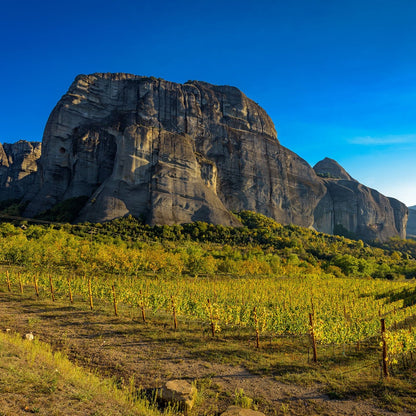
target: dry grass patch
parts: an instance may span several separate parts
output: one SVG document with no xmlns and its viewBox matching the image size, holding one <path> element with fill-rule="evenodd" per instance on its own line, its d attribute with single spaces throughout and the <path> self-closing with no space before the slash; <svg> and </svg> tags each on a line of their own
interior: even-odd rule
<svg viewBox="0 0 416 416">
<path fill-rule="evenodd" d="M 136 391 L 128 386 L 121 389 L 117 389 L 112 379 L 103 379 L 70 362 L 67 358 L 58 352 L 53 352 L 48 344 L 35 340 L 31 342 L 23 339 L 19 334 L 0 333 L 0 415 L 16 416 L 30 413 L 42 415 L 54 416 L 67 415 L 69 409 L 72 416 L 80 415 L 103 416 L 107 415 L 116 416 L 138 415 L 159 416 L 159 412 L 150 406 L 148 402 L 137 397 Z"/>
</svg>

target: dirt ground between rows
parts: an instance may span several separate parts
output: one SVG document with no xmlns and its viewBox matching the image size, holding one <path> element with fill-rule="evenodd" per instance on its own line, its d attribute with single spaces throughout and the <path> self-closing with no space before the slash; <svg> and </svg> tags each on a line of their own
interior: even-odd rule
<svg viewBox="0 0 416 416">
<path fill-rule="evenodd" d="M 95 311 L 43 301 L 21 300 L 6 293 L 0 293 L 0 330 L 6 329 L 23 334 L 32 330 L 36 338 L 51 344 L 57 350 L 63 351 L 74 363 L 96 370 L 100 374 L 128 381 L 133 376 L 137 386 L 146 389 L 158 388 L 169 379 L 203 380 L 208 389 L 200 409 L 196 408 L 194 414 L 217 414 L 225 410 L 234 400 L 236 390 L 242 389 L 247 396 L 255 399 L 259 404 L 259 409 L 268 414 L 317 415 L 410 415 L 410 413 L 393 413 L 376 407 L 370 401 L 332 400 L 320 391 L 319 386 L 305 387 L 278 382 L 273 377 L 251 374 L 241 366 L 233 366 L 211 361 L 206 361 L 193 355 L 189 349 L 169 338 L 169 332 L 160 327 L 161 335 L 160 340 L 146 335 L 144 324 L 128 317 L 116 317 Z"/>
</svg>

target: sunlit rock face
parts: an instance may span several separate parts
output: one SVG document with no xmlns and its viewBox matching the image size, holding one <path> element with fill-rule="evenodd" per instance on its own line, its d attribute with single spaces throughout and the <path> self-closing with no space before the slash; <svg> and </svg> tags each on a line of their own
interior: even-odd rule
<svg viewBox="0 0 416 416">
<path fill-rule="evenodd" d="M 65 199 L 87 194 L 90 198 L 78 220 L 103 221 L 129 214 L 144 217 L 149 223 L 168 224 L 199 220 L 228 225 L 238 225 L 230 210 L 250 209 L 270 216 L 281 222 L 313 226 L 313 210 L 325 192 L 325 187 L 306 162 L 279 144 L 273 123 L 264 110 L 237 89 L 229 86 L 215 86 L 201 82 L 189 82 L 183 85 L 156 79 L 124 74 L 95 74 L 78 76 L 51 114 L 44 133 L 41 177 L 42 188 L 27 208 L 26 215 L 34 215 Z"/>
<path fill-rule="evenodd" d="M 361 184 L 350 176 L 336 161 L 327 158 L 313 166 L 316 173 L 322 177 L 327 189 L 326 195 L 322 198 L 315 211 L 315 228 L 328 233 L 345 230 L 359 238 L 370 240 L 378 239 L 383 241 L 393 236 L 405 237 L 406 233 L 407 207 L 396 199 L 386 197 L 375 190 Z"/>
<path fill-rule="evenodd" d="M 30 192 L 39 190 L 39 184 L 37 181 L 38 162 L 41 155 L 41 143 L 37 142 L 30 142 L 21 140 L 11 144 L 8 143 L 0 144 L 0 200 L 4 200 L 21 199 Z"/>
<path fill-rule="evenodd" d="M 292 223 L 332 233 L 339 220 L 362 238 L 373 237 L 384 239 L 393 235 L 402 235 L 406 215 L 400 204 L 368 191 L 349 177 L 343 178 L 350 192 L 340 197 L 334 179 L 319 176 L 305 161 L 279 143 L 273 123 L 263 109 L 236 88 L 228 86 L 216 86 L 197 81 L 178 84 L 158 79 L 126 74 L 94 74 L 78 76 L 50 115 L 44 134 L 37 183 L 33 188 L 25 215 L 34 216 L 63 200 L 80 196 L 88 196 L 89 200 L 79 215 L 78 221 L 104 221 L 130 214 L 153 224 L 183 223 L 200 220 L 222 225 L 239 225 L 231 211 L 252 210 L 269 216 L 284 224 Z M 354 205 L 360 207 L 350 219 Z M 390 212 L 381 216 L 383 208 Z"/>
</svg>

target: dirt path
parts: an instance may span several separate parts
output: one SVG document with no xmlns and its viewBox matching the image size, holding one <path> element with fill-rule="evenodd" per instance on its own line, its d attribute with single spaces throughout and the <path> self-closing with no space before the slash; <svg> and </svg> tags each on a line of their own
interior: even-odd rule
<svg viewBox="0 0 416 416">
<path fill-rule="evenodd" d="M 23 334 L 32 330 L 36 338 L 51 344 L 57 349 L 66 353 L 70 359 L 81 365 L 98 370 L 100 373 L 128 381 L 133 375 L 137 386 L 146 389 L 158 388 L 167 380 L 175 378 L 183 378 L 191 380 L 202 380 L 206 389 L 203 408 L 198 414 L 223 412 L 229 404 L 233 404 L 236 390 L 243 389 L 245 394 L 259 402 L 259 409 L 269 414 L 310 415 L 408 415 L 411 413 L 393 413 L 377 408 L 370 401 L 331 400 L 319 391 L 319 386 L 309 388 L 280 383 L 271 377 L 252 374 L 242 367 L 206 361 L 192 355 L 192 351 L 170 339 L 165 330 L 158 340 L 146 333 L 145 326 L 137 323 L 126 317 L 117 318 L 72 307 L 59 306 L 47 302 L 13 299 L 8 294 L 0 293 L 0 330 L 8 329 Z"/>
</svg>

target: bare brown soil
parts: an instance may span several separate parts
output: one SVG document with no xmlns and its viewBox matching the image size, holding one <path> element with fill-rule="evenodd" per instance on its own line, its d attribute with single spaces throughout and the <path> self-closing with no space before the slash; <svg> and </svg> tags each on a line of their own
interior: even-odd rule
<svg viewBox="0 0 416 416">
<path fill-rule="evenodd" d="M 180 378 L 198 382 L 200 393 L 199 405 L 191 412 L 196 415 L 220 413 L 235 401 L 235 392 L 239 389 L 243 389 L 245 395 L 255 400 L 259 409 L 267 414 L 310 415 L 408 415 L 413 413 L 395 413 L 376 407 L 372 401 L 332 400 L 322 392 L 319 385 L 307 387 L 279 382 L 272 376 L 253 374 L 240 365 L 225 364 L 212 359 L 207 360 L 187 345 L 186 334 L 181 334 L 170 329 L 166 323 L 154 321 L 146 325 L 126 310 L 121 317 L 111 316 L 108 312 L 87 310 L 87 306 L 66 306 L 62 303 L 53 303 L 48 300 L 34 300 L 0 292 L 0 330 L 6 329 L 23 334 L 32 330 L 36 338 L 49 343 L 56 349 L 64 352 L 70 359 L 78 364 L 97 371 L 101 375 L 113 377 L 121 383 L 128 383 L 133 377 L 137 387 L 147 390 L 158 388 L 169 379 Z M 201 331 L 200 337 L 209 337 Z"/>
</svg>

